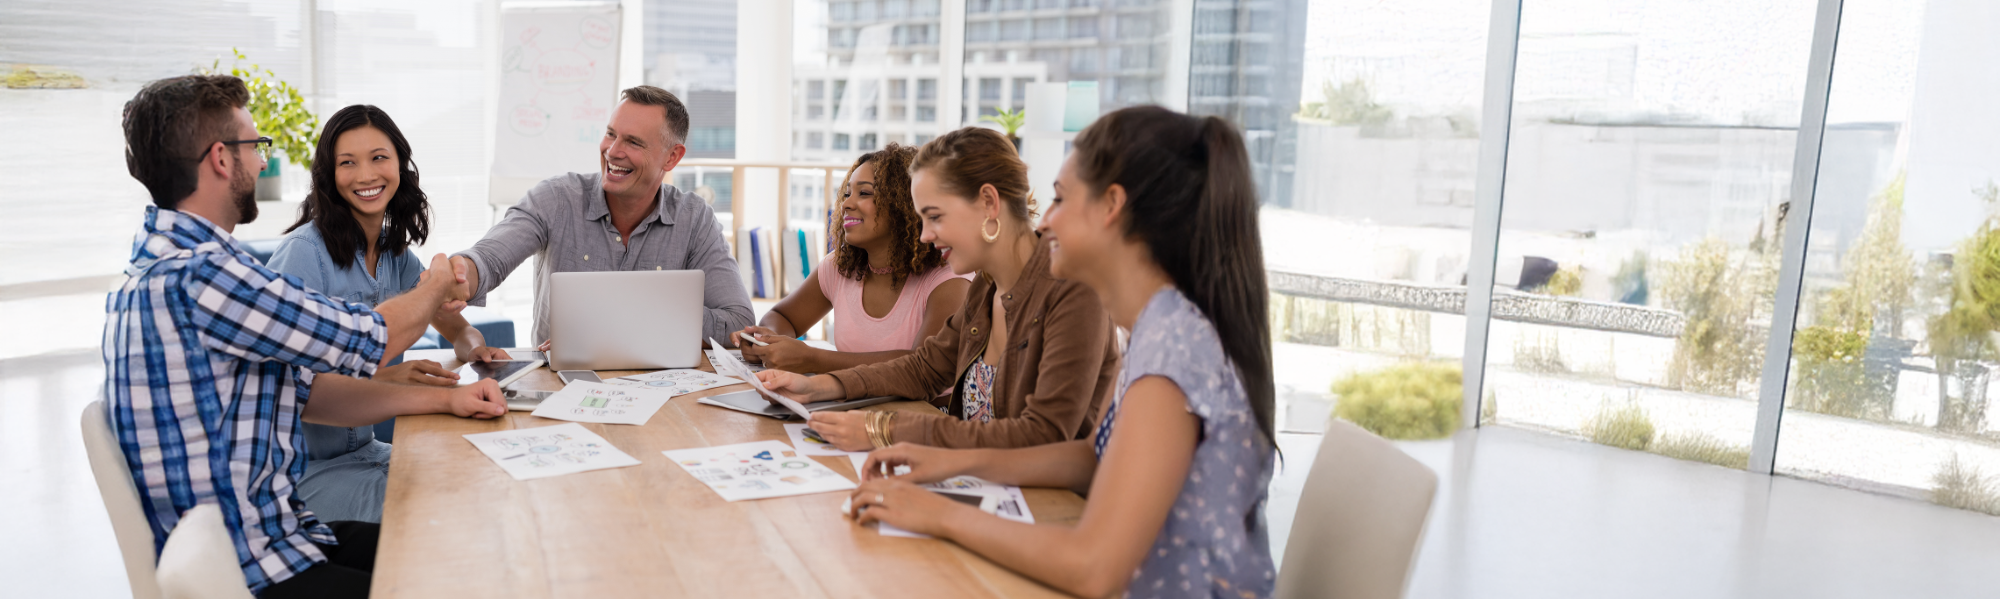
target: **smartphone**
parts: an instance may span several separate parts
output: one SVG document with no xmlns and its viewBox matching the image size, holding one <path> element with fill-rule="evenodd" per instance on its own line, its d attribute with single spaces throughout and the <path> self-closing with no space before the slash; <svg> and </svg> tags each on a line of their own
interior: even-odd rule
<svg viewBox="0 0 2000 599">
<path fill-rule="evenodd" d="M 564 370 L 558 372 L 559 377 L 565 384 L 576 381 L 602 382 L 601 378 L 593 371 L 585 370 Z"/>
</svg>

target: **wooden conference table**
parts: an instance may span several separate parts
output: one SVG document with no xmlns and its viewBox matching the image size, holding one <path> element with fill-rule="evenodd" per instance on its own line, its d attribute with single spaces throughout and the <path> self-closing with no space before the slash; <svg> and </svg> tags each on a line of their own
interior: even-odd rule
<svg viewBox="0 0 2000 599">
<path fill-rule="evenodd" d="M 884 537 L 845 518 L 839 511 L 846 492 L 728 502 L 665 458 L 661 451 L 769 440 L 788 441 L 780 421 L 696 403 L 699 397 L 750 389 L 741 384 L 675 397 L 642 426 L 582 423 L 642 464 L 517 482 L 463 438 L 464 434 L 563 424 L 516 411 L 496 420 L 471 420 L 441 414 L 398 418 L 371 595 L 377 598 L 448 597 L 1058 597 L 1063 595 L 943 540 Z M 1067 490 L 1024 489 L 1033 516 L 1042 523 L 1075 523 L 1084 501 Z M 559 379 L 544 367 L 513 385 L 521 389 L 560 389 Z M 448 349 L 411 352 L 407 359 L 431 359 L 455 370 L 460 364 Z M 822 464 L 852 478 L 856 471 L 845 457 L 817 457 Z M 927 404 L 905 400 L 868 409 L 936 411 Z M 641 372 L 606 371 L 606 379 Z"/>
</svg>

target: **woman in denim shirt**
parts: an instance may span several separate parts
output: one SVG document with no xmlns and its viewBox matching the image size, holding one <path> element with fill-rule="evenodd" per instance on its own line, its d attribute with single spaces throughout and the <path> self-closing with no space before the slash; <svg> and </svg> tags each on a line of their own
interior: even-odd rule
<svg viewBox="0 0 2000 599">
<path fill-rule="evenodd" d="M 1052 272 L 1095 289 L 1115 323 L 1131 332 L 1114 395 L 1093 438 L 1019 449 L 951 450 L 900 444 L 871 453 L 864 469 L 866 481 L 851 498 L 857 517 L 951 540 L 1014 571 L 1075 595 L 1252 599 L 1271 595 L 1276 580 L 1263 511 L 1275 454 L 1272 423 L 1274 388 L 1269 340 L 1268 297 L 1261 249 L 1256 192 L 1243 140 L 1229 123 L 1217 117 L 1193 117 L 1157 107 L 1133 107 L 1109 113 L 1083 130 L 1054 184 L 1056 196 L 1042 223 L 1043 236 L 1053 242 Z M 989 515 L 916 486 L 966 473 L 1001 484 L 1071 488 L 1090 497 L 1074 525 L 1020 524 Z M 882 466 L 909 466 L 906 475 L 884 477 Z"/>
<path fill-rule="evenodd" d="M 371 105 L 354 105 L 338 111 L 327 122 L 318 143 L 312 167 L 312 190 L 268 266 L 277 272 L 298 277 L 304 286 L 335 298 L 372 307 L 415 286 L 426 269 L 409 246 L 424 243 L 428 234 L 428 202 L 419 185 L 409 143 L 386 113 Z M 380 521 L 391 446 L 376 439 L 372 427 L 340 427 L 303 423 L 309 460 L 305 477 L 299 483 L 301 499 L 324 520 Z M 485 347 L 483 336 L 459 314 L 440 311 L 431 325 L 452 342 L 459 360 L 509 359 L 504 350 Z M 459 378 L 433 361 L 419 360 L 382 367 L 374 378 L 395 383 L 451 386 Z"/>
</svg>

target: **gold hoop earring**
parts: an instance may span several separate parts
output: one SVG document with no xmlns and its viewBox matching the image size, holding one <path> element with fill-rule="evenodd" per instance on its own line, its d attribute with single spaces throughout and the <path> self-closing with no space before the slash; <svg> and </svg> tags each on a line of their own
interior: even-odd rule
<svg viewBox="0 0 2000 599">
<path fill-rule="evenodd" d="M 995 219 L 989 218 L 982 222 L 981 233 L 984 240 L 988 243 L 994 243 L 999 239 L 1000 227 L 1000 223 Z M 987 222 L 991 222 L 995 225 L 993 233 L 986 233 L 986 227 L 984 226 Z"/>
</svg>

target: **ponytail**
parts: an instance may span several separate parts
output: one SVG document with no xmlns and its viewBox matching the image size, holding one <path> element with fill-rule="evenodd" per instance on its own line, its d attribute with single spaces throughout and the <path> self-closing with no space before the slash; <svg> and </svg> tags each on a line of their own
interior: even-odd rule
<svg viewBox="0 0 2000 599">
<path fill-rule="evenodd" d="M 1123 222 L 1126 235 L 1142 241 L 1173 283 L 1213 324 L 1224 351 L 1237 370 L 1261 433 L 1275 448 L 1275 390 L 1269 316 L 1269 295 L 1261 242 L 1258 199 L 1245 144 L 1231 123 L 1217 117 L 1193 117 L 1154 106 L 1120 109 L 1102 117 L 1079 134 L 1075 143 L 1077 174 L 1097 194 L 1116 183 L 1125 189 L 1128 203 Z"/>
</svg>

